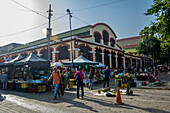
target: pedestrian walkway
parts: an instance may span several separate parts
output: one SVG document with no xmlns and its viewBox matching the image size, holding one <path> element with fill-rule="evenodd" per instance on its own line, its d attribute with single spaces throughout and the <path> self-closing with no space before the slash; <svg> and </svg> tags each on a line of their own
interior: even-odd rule
<svg viewBox="0 0 170 113">
<path fill-rule="evenodd" d="M 170 95 L 169 97 L 170 91 L 168 90 L 155 90 L 139 89 L 133 88 L 134 94 L 133 96 L 121 95 L 122 99 L 122 102 L 126 103 L 123 105 L 114 105 L 116 98 L 114 97 L 108 97 L 94 96 L 93 94 L 97 93 L 97 90 L 102 87 L 103 84 L 95 84 L 94 86 L 94 90 L 89 90 L 86 86 L 85 89 L 85 96 L 82 100 L 82 98 L 78 99 L 76 97 L 76 86 L 74 86 L 74 88 L 69 91 L 65 91 L 65 95 L 56 100 L 52 100 L 53 96 L 53 92 L 51 91 L 39 93 L 28 93 L 18 92 L 13 90 L 9 90 L 5 91 L 1 90 L 0 91 L 1 92 L 6 96 L 6 100 L 0 102 L 0 110 L 2 110 L 2 113 L 9 110 L 9 112 L 16 111 L 14 112 L 19 112 L 19 110 L 24 111 L 27 113 L 31 112 L 46 113 L 91 113 L 95 112 L 102 113 L 113 113 L 117 112 L 117 113 L 121 112 L 134 113 L 138 112 L 145 113 L 155 113 L 157 112 L 162 113 L 160 112 L 168 113 L 170 110 L 169 106 L 170 102 Z M 109 82 L 111 83 L 110 85 L 112 89 L 113 87 L 113 82 Z M 17 107 L 17 109 L 14 108 Z"/>
</svg>

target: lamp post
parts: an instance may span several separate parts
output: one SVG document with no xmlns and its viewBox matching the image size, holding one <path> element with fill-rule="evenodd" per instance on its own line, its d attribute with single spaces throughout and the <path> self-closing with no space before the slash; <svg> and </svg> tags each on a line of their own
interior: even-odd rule
<svg viewBox="0 0 170 113">
<path fill-rule="evenodd" d="M 70 29 L 70 33 L 71 43 L 71 55 L 72 59 L 71 57 L 72 61 L 71 66 L 73 70 L 74 63 L 73 65 L 73 52 L 72 39 L 72 33 L 71 22 L 72 14 L 71 16 L 72 12 L 71 14 L 69 9 L 65 10 L 68 12 L 69 18 Z"/>
</svg>

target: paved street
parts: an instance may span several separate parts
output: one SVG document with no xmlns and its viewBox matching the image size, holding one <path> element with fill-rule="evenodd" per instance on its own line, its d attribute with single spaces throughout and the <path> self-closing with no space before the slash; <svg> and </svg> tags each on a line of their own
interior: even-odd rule
<svg viewBox="0 0 170 113">
<path fill-rule="evenodd" d="M 93 94 L 97 93 L 97 89 L 98 89 L 103 86 L 101 85 L 103 84 L 95 84 L 94 89 L 95 90 L 90 90 L 87 88 L 85 88 L 85 97 L 82 99 L 77 99 L 76 96 L 76 89 L 74 88 L 69 91 L 66 91 L 65 95 L 56 100 L 52 100 L 53 96 L 53 92 L 50 91 L 42 93 L 34 93 L 36 94 L 29 93 L 25 93 L 14 91 L 4 91 L 0 90 L 3 94 L 3 96 L 6 96 L 6 100 L 2 101 L 0 101 L 0 113 L 18 113 L 22 112 L 29 113 L 83 113 L 90 113 L 95 112 L 104 113 L 117 113 L 121 112 L 134 113 L 138 112 L 141 113 L 170 113 L 170 90 L 159 90 L 145 89 L 141 89 L 133 88 L 134 94 L 133 96 L 121 95 L 122 97 L 122 101 L 126 104 L 122 105 L 114 105 L 114 103 L 116 99 L 115 97 L 106 97 L 94 96 Z M 166 74 L 160 74 L 161 77 L 165 76 L 165 78 L 170 75 Z M 113 89 L 113 81 L 111 84 Z"/>
</svg>

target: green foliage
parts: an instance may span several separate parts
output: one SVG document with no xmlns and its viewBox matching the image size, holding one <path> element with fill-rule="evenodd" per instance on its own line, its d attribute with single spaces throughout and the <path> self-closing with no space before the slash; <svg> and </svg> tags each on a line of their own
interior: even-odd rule
<svg viewBox="0 0 170 113">
<path fill-rule="evenodd" d="M 155 61 L 159 61 L 162 63 L 166 63 L 170 62 L 170 0 L 153 0 L 153 4 L 150 9 L 147 10 L 147 14 L 146 12 L 145 15 L 154 15 L 156 18 L 155 22 L 152 22 L 151 25 L 152 26 L 146 27 L 142 30 L 141 29 L 140 35 L 143 39 L 140 43 L 138 47 L 137 48 L 139 53 L 144 53 L 142 54 L 148 55 L 149 54 L 151 58 L 157 60 Z M 159 57 L 157 56 L 158 54 L 159 56 Z M 148 49 L 149 48 L 151 49 Z M 144 50 L 141 50 L 142 49 Z"/>
</svg>

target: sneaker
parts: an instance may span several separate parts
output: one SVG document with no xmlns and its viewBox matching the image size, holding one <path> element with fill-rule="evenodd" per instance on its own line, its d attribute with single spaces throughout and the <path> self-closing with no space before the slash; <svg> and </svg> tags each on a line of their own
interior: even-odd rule
<svg viewBox="0 0 170 113">
<path fill-rule="evenodd" d="M 53 99 L 54 100 L 56 100 L 55 96 Z"/>
<path fill-rule="evenodd" d="M 90 89 L 93 90 L 93 88 Z"/>
</svg>

